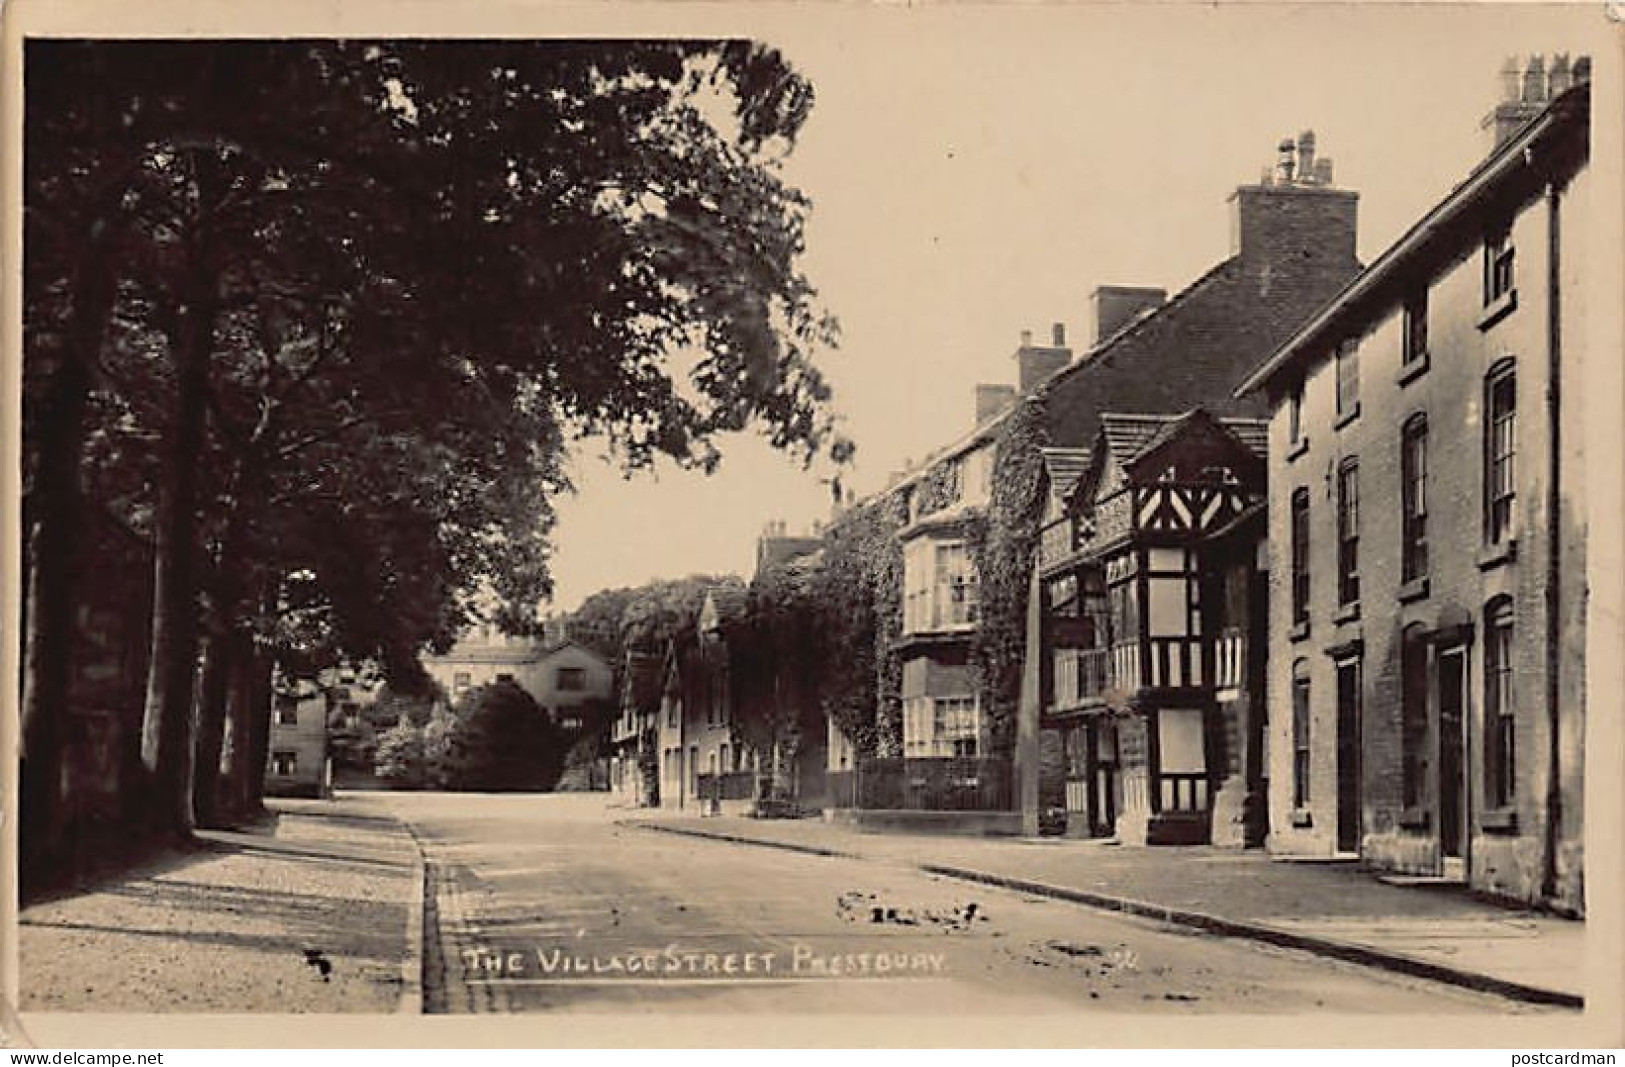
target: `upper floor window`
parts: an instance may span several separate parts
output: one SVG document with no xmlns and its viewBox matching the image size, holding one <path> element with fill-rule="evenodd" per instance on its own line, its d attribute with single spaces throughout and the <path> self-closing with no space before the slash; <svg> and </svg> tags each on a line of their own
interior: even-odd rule
<svg viewBox="0 0 1625 1067">
<path fill-rule="evenodd" d="M 904 599 L 904 632 L 946 629 L 974 624 L 978 617 L 978 592 L 976 576 L 963 541 L 941 542 L 922 537 L 910 543 L 905 550 Z"/>
<path fill-rule="evenodd" d="M 1408 366 L 1426 359 L 1428 354 L 1428 289 L 1424 286 L 1417 290 L 1405 303 L 1403 317 L 1402 363 Z"/>
<path fill-rule="evenodd" d="M 454 672 L 453 688 L 456 693 L 460 694 L 471 687 L 471 672 Z"/>
<path fill-rule="evenodd" d="M 585 669 L 577 667 L 561 667 L 557 669 L 556 682 L 556 688 L 562 692 L 582 691 L 586 688 Z"/>
<path fill-rule="evenodd" d="M 1515 519 L 1516 488 L 1515 477 L 1516 443 L 1516 376 L 1514 367 L 1509 361 L 1494 369 L 1485 382 L 1485 462 L 1486 540 L 1492 544 L 1499 544 L 1511 538 Z"/>
<path fill-rule="evenodd" d="M 1288 395 L 1287 402 L 1288 441 L 1290 446 L 1298 446 L 1304 441 L 1303 409 L 1304 403 L 1304 383 L 1300 380 Z"/>
<path fill-rule="evenodd" d="M 1516 738 L 1512 672 L 1513 615 L 1510 600 L 1500 600 L 1487 612 L 1485 651 L 1485 785 L 1489 806 L 1498 808 L 1508 806 L 1514 799 Z"/>
<path fill-rule="evenodd" d="M 1357 340 L 1351 339 L 1340 344 L 1336 352 L 1335 363 L 1337 414 L 1340 418 L 1350 416 L 1357 412 L 1359 404 L 1359 345 Z"/>
<path fill-rule="evenodd" d="M 1428 428 L 1425 416 L 1417 415 L 1407 421 L 1402 432 L 1401 476 L 1402 506 L 1402 581 L 1408 582 L 1423 578 L 1428 572 L 1427 515 L 1427 468 Z"/>
<path fill-rule="evenodd" d="M 1356 603 L 1360 598 L 1358 549 L 1359 543 L 1358 462 L 1349 458 L 1339 467 L 1337 479 L 1338 576 L 1339 603 L 1346 605 Z"/>
<path fill-rule="evenodd" d="M 1488 306 L 1507 296 L 1514 288 L 1514 250 L 1509 227 L 1492 232 L 1485 240 L 1484 253 L 1484 284 L 1483 303 Z"/>
<path fill-rule="evenodd" d="M 1310 535 L 1309 530 L 1309 502 L 1307 489 L 1301 488 L 1295 491 L 1291 499 L 1290 530 L 1292 618 L 1294 623 L 1306 623 L 1309 617 L 1310 575 L 1309 564 Z"/>
</svg>

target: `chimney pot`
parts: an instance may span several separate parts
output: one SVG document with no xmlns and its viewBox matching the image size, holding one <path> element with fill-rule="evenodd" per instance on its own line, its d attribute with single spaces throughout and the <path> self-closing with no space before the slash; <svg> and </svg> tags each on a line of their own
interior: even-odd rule
<svg viewBox="0 0 1625 1067">
<path fill-rule="evenodd" d="M 1522 99 L 1527 103 L 1544 103 L 1546 99 L 1546 83 L 1544 58 L 1539 54 L 1531 56 L 1524 75 Z"/>
<path fill-rule="evenodd" d="M 1522 76 L 1517 57 L 1508 57 L 1501 68 L 1500 77 L 1502 85 L 1502 95 L 1504 103 L 1517 103 L 1521 97 Z"/>
<path fill-rule="evenodd" d="M 1021 347 L 1031 347 L 1033 336 L 1032 330 L 1028 329 L 1023 329 L 1020 334 Z"/>
<path fill-rule="evenodd" d="M 1314 164 L 1314 179 L 1316 184 L 1330 186 L 1334 184 L 1333 169 L 1333 161 L 1329 158 L 1317 157 Z"/>
<path fill-rule="evenodd" d="M 1550 97 L 1555 98 L 1568 90 L 1572 84 L 1570 57 L 1566 53 L 1555 56 L 1548 74 L 1548 89 Z"/>
<path fill-rule="evenodd" d="M 1314 168 L 1316 140 L 1312 130 L 1307 130 L 1300 133 L 1297 143 L 1298 160 L 1297 165 L 1297 174 L 1300 181 L 1309 182 L 1315 180 L 1315 172 Z"/>
<path fill-rule="evenodd" d="M 1065 347 L 1066 343 L 1065 331 L 1065 323 L 1058 322 L 1053 324 L 1052 329 L 1053 347 Z"/>
<path fill-rule="evenodd" d="M 1575 83 L 1589 82 L 1591 75 L 1591 56 L 1583 55 L 1574 61 L 1572 72 L 1572 78 Z"/>
<path fill-rule="evenodd" d="M 1295 161 L 1295 142 L 1290 138 L 1283 138 L 1278 146 L 1278 160 L 1277 165 L 1278 179 L 1284 184 L 1289 184 L 1293 181 Z"/>
</svg>

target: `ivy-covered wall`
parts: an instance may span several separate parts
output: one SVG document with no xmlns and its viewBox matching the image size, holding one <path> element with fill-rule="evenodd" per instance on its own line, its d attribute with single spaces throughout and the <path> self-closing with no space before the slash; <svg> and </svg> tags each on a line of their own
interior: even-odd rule
<svg viewBox="0 0 1625 1067">
<path fill-rule="evenodd" d="M 862 754 L 890 757 L 901 753 L 901 664 L 895 648 L 902 629 L 902 551 L 897 535 L 907 520 L 906 500 L 901 492 L 891 492 L 842 514 L 826 532 L 823 565 L 814 581 L 823 643 L 827 651 L 821 705 Z"/>
<path fill-rule="evenodd" d="M 980 581 L 980 621 L 972 640 L 970 661 L 989 735 L 990 756 L 1010 756 L 1013 751 L 1026 646 L 1026 620 L 1031 572 L 1045 503 L 1045 483 L 1041 449 L 1049 442 L 1041 394 L 1021 400 L 1000 426 L 996 442 L 991 497 L 984 514 L 967 525 L 967 545 Z"/>
</svg>

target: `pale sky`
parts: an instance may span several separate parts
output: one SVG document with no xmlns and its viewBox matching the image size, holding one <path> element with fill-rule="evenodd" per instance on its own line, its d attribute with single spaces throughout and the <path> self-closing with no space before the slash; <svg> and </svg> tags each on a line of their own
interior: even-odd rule
<svg viewBox="0 0 1625 1067">
<path fill-rule="evenodd" d="M 1154 285 L 1174 293 L 1229 254 L 1229 194 L 1273 164 L 1279 140 L 1313 128 L 1321 155 L 1335 160 L 1335 184 L 1361 193 L 1359 252 L 1368 263 L 1467 172 L 1489 147 L 1478 122 L 1497 100 L 1499 69 L 1510 55 L 1598 52 L 1601 6 L 1427 5 L 1316 8 L 1261 4 L 1223 7 L 1087 5 L 952 8 L 800 6 L 727 21 L 714 30 L 766 38 L 812 81 L 818 102 L 784 174 L 813 199 L 804 267 L 844 329 L 842 346 L 822 359 L 859 456 L 846 481 L 862 494 L 883 487 L 888 474 L 969 430 L 976 382 L 1014 382 L 1014 352 L 1022 328 L 1047 338 L 1051 322 L 1065 322 L 1076 352 L 1087 345 L 1089 293 L 1101 284 Z M 711 477 L 665 469 L 626 480 L 586 449 L 573 464 L 579 493 L 559 502 L 555 609 L 569 611 L 596 589 L 697 572 L 749 572 L 761 526 L 778 518 L 797 530 L 829 515 L 829 489 L 750 435 L 725 438 L 723 469 Z"/>
</svg>

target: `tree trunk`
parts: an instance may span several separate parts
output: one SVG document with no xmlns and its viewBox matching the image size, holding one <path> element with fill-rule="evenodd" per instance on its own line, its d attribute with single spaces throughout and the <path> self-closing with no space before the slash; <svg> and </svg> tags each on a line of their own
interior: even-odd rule
<svg viewBox="0 0 1625 1067">
<path fill-rule="evenodd" d="M 249 779 L 254 770 L 251 753 L 253 745 L 251 717 L 255 706 L 253 698 L 257 653 L 246 634 L 234 660 L 229 691 L 228 724 L 226 730 L 226 771 L 221 785 L 223 816 L 233 822 L 241 821 L 248 815 L 250 803 Z"/>
<path fill-rule="evenodd" d="M 268 652 L 257 649 L 252 657 L 252 668 L 249 673 L 246 708 L 248 729 L 246 750 L 247 772 L 243 780 L 243 814 L 251 818 L 264 812 L 263 798 L 264 774 L 269 752 L 273 662 Z"/>
<path fill-rule="evenodd" d="M 220 769 L 226 722 L 228 693 L 240 642 L 237 630 L 217 628 L 207 641 L 199 680 L 196 718 L 197 726 L 192 793 L 197 826 L 217 828 L 228 825 L 222 802 Z"/>
<path fill-rule="evenodd" d="M 37 461 L 31 493 L 25 641 L 20 712 L 21 738 L 21 870 L 38 875 L 53 869 L 62 835 L 62 796 L 63 720 L 67 716 L 77 601 L 75 580 L 83 521 L 80 470 L 92 366 L 100 350 L 113 307 L 117 285 L 100 242 L 95 242 L 81 262 L 74 300 L 74 320 L 60 367 L 50 382 L 42 408 L 31 422 Z"/>
<path fill-rule="evenodd" d="M 152 643 L 142 734 L 142 763 L 150 783 L 151 823 L 156 831 L 184 836 L 192 826 L 191 768 L 193 695 L 197 650 L 196 514 L 198 503 L 196 463 L 204 442 L 206 392 L 216 310 L 212 294 L 214 279 L 197 279 L 190 289 L 201 298 L 181 304 L 172 336 L 177 373 L 174 414 L 162 474 L 156 543 Z"/>
</svg>

